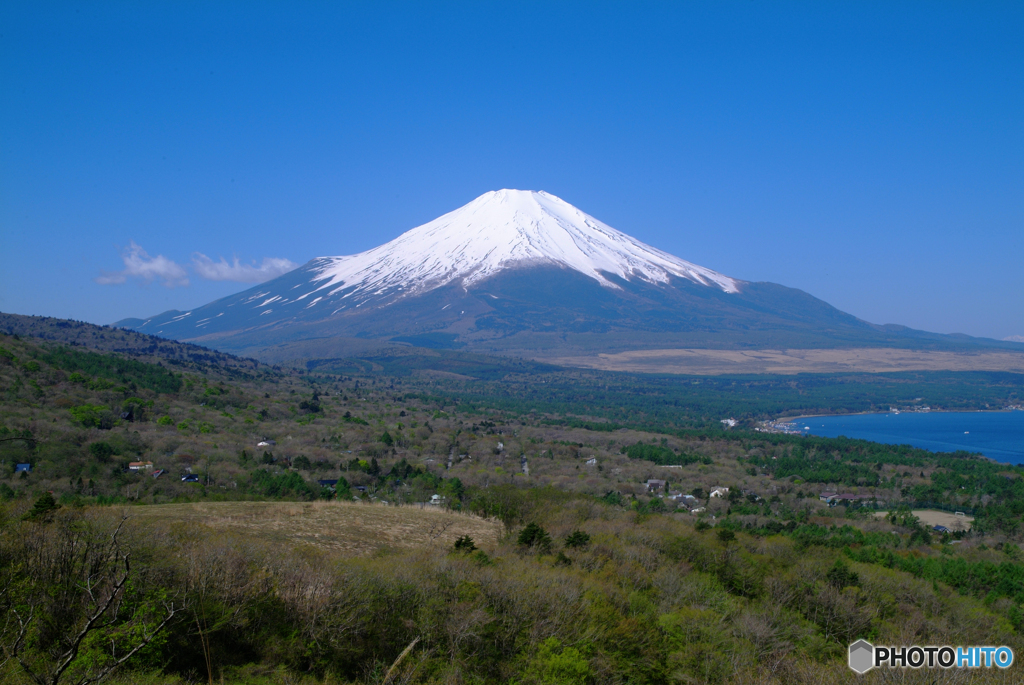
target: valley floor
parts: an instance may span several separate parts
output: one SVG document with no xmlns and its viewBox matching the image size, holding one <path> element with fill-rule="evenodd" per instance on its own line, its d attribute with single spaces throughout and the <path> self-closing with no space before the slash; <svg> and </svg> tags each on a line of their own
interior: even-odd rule
<svg viewBox="0 0 1024 685">
<path fill-rule="evenodd" d="M 537 360 L 562 366 L 587 368 L 610 371 L 699 375 L 732 374 L 783 374 L 851 372 L 877 373 L 907 371 L 985 371 L 1024 372 L 1024 354 L 1012 352 L 986 352 L 968 353 L 877 348 L 851 349 L 720 350 L 708 349 L 670 349 L 640 350 L 590 356 L 567 356 L 549 357 Z"/>
</svg>

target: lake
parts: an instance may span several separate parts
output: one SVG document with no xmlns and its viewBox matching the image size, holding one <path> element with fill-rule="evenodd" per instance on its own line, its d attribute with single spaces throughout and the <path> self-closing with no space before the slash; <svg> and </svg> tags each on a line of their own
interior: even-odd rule
<svg viewBox="0 0 1024 685">
<path fill-rule="evenodd" d="M 843 436 L 890 444 L 906 444 L 937 452 L 951 452 L 962 450 L 979 453 L 994 460 L 1006 463 L 1024 464 L 1024 411 L 1006 411 L 1002 412 L 965 412 L 895 413 L 816 417 L 806 417 L 792 421 L 802 432 L 825 437 Z"/>
</svg>

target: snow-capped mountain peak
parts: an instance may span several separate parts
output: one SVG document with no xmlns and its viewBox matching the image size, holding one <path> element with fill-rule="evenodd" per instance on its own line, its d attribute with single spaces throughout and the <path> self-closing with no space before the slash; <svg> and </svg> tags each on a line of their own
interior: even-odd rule
<svg viewBox="0 0 1024 685">
<path fill-rule="evenodd" d="M 317 275 L 317 287 L 298 299 L 341 295 L 353 304 L 370 299 L 390 299 L 425 292 L 454 282 L 466 288 L 505 269 L 532 265 L 551 264 L 575 270 L 610 288 L 619 288 L 605 274 L 615 275 L 627 281 L 639 278 L 652 283 L 667 283 L 673 275 L 730 293 L 738 292 L 737 281 L 648 246 L 590 216 L 566 202 L 543 191 L 503 190 L 488 192 L 464 206 L 405 233 L 390 242 L 357 255 L 319 258 L 310 266 Z"/>
<path fill-rule="evenodd" d="M 511 316 L 509 308 L 535 298 L 542 309 L 557 300 L 570 310 L 616 295 L 644 299 L 640 293 L 657 291 L 671 298 L 680 291 L 672 281 L 684 280 L 730 299 L 748 285 L 646 245 L 590 216 L 557 197 L 542 191 L 503 190 L 488 192 L 464 206 L 405 233 L 387 243 L 356 255 L 317 258 L 285 275 L 188 312 L 168 312 L 135 325 L 136 329 L 161 335 L 184 330 L 218 336 L 253 328 L 268 329 L 291 323 L 333 322 L 342 328 L 364 335 L 371 319 L 390 327 L 390 316 L 418 318 L 418 323 L 407 322 L 394 330 L 417 327 L 436 332 L 463 320 L 463 328 L 490 312 L 504 311 L 498 318 Z M 566 292 L 583 284 L 594 285 L 570 295 Z M 509 283 L 517 284 L 519 295 L 510 295 Z M 555 288 L 540 296 L 536 289 Z M 498 324 L 488 319 L 481 329 Z M 616 308 L 610 304 L 601 317 Z M 535 290 L 525 295 L 523 288 Z"/>
</svg>

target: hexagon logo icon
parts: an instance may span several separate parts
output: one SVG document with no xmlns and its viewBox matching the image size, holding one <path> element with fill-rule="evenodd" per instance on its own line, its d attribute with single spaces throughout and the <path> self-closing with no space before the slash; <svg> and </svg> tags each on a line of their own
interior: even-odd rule
<svg viewBox="0 0 1024 685">
<path fill-rule="evenodd" d="M 854 643 L 849 646 L 849 659 L 848 663 L 850 668 L 859 674 L 863 674 L 870 670 L 874 666 L 873 661 L 874 648 L 872 644 L 862 639 Z"/>
</svg>

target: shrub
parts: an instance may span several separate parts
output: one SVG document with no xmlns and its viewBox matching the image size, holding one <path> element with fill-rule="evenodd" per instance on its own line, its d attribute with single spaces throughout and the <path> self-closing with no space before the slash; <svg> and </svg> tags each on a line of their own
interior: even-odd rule
<svg viewBox="0 0 1024 685">
<path fill-rule="evenodd" d="M 470 536 L 466 535 L 456 539 L 453 548 L 455 552 L 469 553 L 476 550 L 476 545 Z"/>
<path fill-rule="evenodd" d="M 479 566 L 490 566 L 494 563 L 486 553 L 482 550 L 476 550 L 469 558 Z"/>
</svg>

